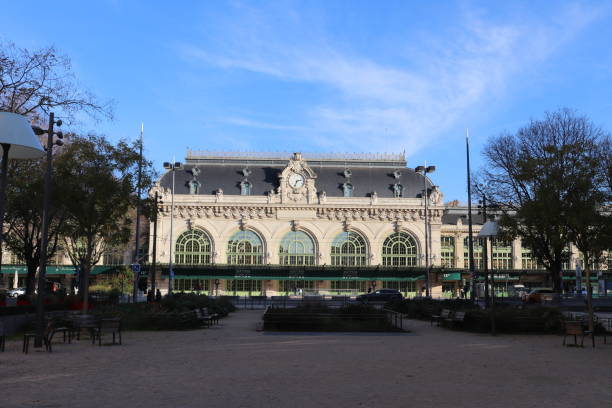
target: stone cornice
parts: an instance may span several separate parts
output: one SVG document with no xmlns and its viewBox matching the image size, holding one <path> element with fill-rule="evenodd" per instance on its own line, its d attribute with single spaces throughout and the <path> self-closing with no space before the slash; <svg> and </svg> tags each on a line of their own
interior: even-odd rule
<svg viewBox="0 0 612 408">
<path fill-rule="evenodd" d="M 353 206 L 345 205 L 341 206 L 319 205 L 294 205 L 272 204 L 259 205 L 219 203 L 213 204 L 175 203 L 175 217 L 187 219 L 207 218 L 212 219 L 218 218 L 231 219 L 285 219 L 290 218 L 301 219 L 305 218 L 341 221 L 347 220 L 380 221 L 401 221 L 414 222 L 424 219 L 424 209 L 420 207 L 410 207 L 392 208 L 385 206 Z M 429 209 L 430 220 L 434 223 L 440 223 L 443 210 L 443 207 Z M 163 204 L 160 209 L 162 216 L 168 217 L 170 213 L 170 204 Z"/>
</svg>

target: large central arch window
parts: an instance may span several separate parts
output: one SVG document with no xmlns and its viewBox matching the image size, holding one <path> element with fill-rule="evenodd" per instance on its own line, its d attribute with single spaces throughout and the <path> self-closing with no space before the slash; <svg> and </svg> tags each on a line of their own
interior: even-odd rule
<svg viewBox="0 0 612 408">
<path fill-rule="evenodd" d="M 244 230 L 234 233 L 229 240 L 227 250 L 227 260 L 228 264 L 248 265 L 263 264 L 264 254 L 263 244 L 259 236 L 251 230 Z"/>
<path fill-rule="evenodd" d="M 331 250 L 331 262 L 333 266 L 362 266 L 367 264 L 367 247 L 364 238 L 354 231 L 350 231 L 346 232 L 343 232 L 336 236 L 332 243 Z"/>
<path fill-rule="evenodd" d="M 279 256 L 281 265 L 315 265 L 315 246 L 311 237 L 303 231 L 291 231 L 284 236 L 280 243 Z"/>
<path fill-rule="evenodd" d="M 192 229 L 181 234 L 177 239 L 175 253 L 175 263 L 179 264 L 194 265 L 211 264 L 211 244 L 209 239 L 203 231 L 196 229 Z"/>
<path fill-rule="evenodd" d="M 417 266 L 417 246 L 413 237 L 404 232 L 397 232 L 386 238 L 383 244 L 382 261 L 383 266 L 392 266 L 396 267 L 407 266 Z"/>
</svg>

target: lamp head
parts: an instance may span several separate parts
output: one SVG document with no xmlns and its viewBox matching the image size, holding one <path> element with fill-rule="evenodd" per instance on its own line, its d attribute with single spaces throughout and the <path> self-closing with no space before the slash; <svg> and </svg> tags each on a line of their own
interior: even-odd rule
<svg viewBox="0 0 612 408">
<path fill-rule="evenodd" d="M 436 166 L 428 166 L 425 171 L 427 173 L 431 173 L 435 171 L 436 170 Z"/>
<path fill-rule="evenodd" d="M 182 167 L 182 163 L 180 162 L 175 162 L 174 164 L 174 168 L 177 169 L 181 169 Z"/>
<path fill-rule="evenodd" d="M 423 166 L 418 166 L 415 168 L 415 172 L 420 173 L 424 171 L 425 171 L 425 167 Z"/>
<path fill-rule="evenodd" d="M 164 168 L 167 169 L 172 169 L 172 164 L 169 162 L 164 162 L 163 165 Z"/>
</svg>

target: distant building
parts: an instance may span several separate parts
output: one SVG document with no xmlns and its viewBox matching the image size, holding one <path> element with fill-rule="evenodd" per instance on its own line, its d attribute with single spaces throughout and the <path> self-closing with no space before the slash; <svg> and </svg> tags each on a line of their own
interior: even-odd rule
<svg viewBox="0 0 612 408">
<path fill-rule="evenodd" d="M 352 294 L 378 288 L 396 288 L 408 296 L 424 295 L 427 266 L 425 258 L 425 213 L 424 188 L 428 190 L 430 280 L 433 296 L 456 296 L 469 278 L 467 248 L 467 211 L 455 202 L 444 205 L 442 192 L 429 179 L 409 168 L 403 154 L 324 155 L 320 154 L 214 153 L 190 151 L 181 169 L 175 170 L 174 218 L 171 244 L 170 231 L 172 171 L 166 172 L 155 187 L 163 202 L 158 220 L 157 258 L 162 267 L 156 284 L 164 291 L 168 284 L 170 245 L 172 250 L 175 291 L 198 291 L 222 295 L 283 295 L 295 293 Z M 539 269 L 529 252 L 517 242 L 493 242 L 489 265 L 499 271 Z M 497 284 L 501 292 L 519 281 L 519 277 L 500 273 Z M 537 286 L 545 284 L 546 275 L 540 272 L 522 280 Z M 477 267 L 483 268 L 483 248 L 475 238 L 475 260 Z M 474 234 L 479 233 L 481 217 L 474 213 Z"/>
</svg>

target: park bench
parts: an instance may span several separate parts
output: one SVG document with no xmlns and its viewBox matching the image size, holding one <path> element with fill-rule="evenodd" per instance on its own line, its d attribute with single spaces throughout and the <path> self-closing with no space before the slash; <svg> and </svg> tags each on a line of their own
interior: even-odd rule
<svg viewBox="0 0 612 408">
<path fill-rule="evenodd" d="M 96 338 L 100 347 L 102 344 L 102 336 L 105 334 L 112 334 L 112 345 L 116 344 L 116 337 L 118 336 L 119 342 L 118 344 L 122 344 L 121 324 L 121 320 L 116 318 L 110 319 L 100 319 L 97 326 L 93 329 L 92 334 L 92 344 L 95 344 Z"/>
<path fill-rule="evenodd" d="M 48 322 L 43 333 L 43 345 L 46 351 L 52 352 L 52 339 L 55 332 L 52 322 Z M 23 340 L 23 344 L 22 349 L 23 353 L 28 354 L 29 348 L 30 340 L 37 338 L 37 333 L 28 332 L 24 334 Z"/>
<path fill-rule="evenodd" d="M 220 319 L 220 315 L 217 313 L 209 313 L 209 312 L 208 308 L 202 308 L 202 311 L 205 316 L 210 316 L 212 324 L 218 324 Z"/>
<path fill-rule="evenodd" d="M 95 329 L 99 326 L 99 321 L 94 315 L 84 314 L 77 314 L 70 316 L 68 325 L 69 329 L 69 341 L 75 336 L 80 341 L 80 334 L 83 329 L 87 331 L 93 340 Z"/>
<path fill-rule="evenodd" d="M 206 312 L 204 312 L 204 308 L 199 308 L 201 309 L 196 309 L 193 311 L 195 314 L 197 319 L 201 321 L 203 323 L 208 327 L 212 326 L 213 321 L 213 317 Z"/>
<path fill-rule="evenodd" d="M 576 347 L 578 346 L 577 341 L 577 336 L 581 336 L 581 342 L 580 347 L 583 347 L 584 339 L 585 335 L 589 335 L 593 334 L 588 330 L 584 330 L 583 323 L 582 321 L 565 321 L 565 332 L 563 341 L 563 345 L 566 345 L 566 340 L 567 336 L 574 336 L 574 344 L 572 345 L 567 344 L 568 346 L 572 346 Z M 593 337 L 592 335 L 593 347 L 595 347 L 594 335 Z"/>
<path fill-rule="evenodd" d="M 461 311 L 457 311 L 452 313 L 451 314 L 448 318 L 446 318 L 441 320 L 441 323 L 445 326 L 447 326 L 451 328 L 455 327 L 457 325 L 463 324 L 465 320 L 466 313 Z"/>
<path fill-rule="evenodd" d="M 430 325 L 433 325 L 434 322 L 436 322 L 437 326 L 440 326 L 440 322 L 444 320 L 449 318 L 452 312 L 448 309 L 443 309 L 440 314 L 441 315 L 432 314 L 431 317 Z"/>
</svg>

